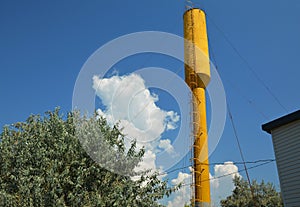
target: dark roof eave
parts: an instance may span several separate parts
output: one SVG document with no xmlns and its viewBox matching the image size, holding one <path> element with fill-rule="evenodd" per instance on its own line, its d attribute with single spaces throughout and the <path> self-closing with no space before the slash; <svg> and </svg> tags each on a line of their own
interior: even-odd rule
<svg viewBox="0 0 300 207">
<path fill-rule="evenodd" d="M 262 125 L 262 129 L 270 134 L 273 129 L 274 129 L 287 124 L 294 121 L 300 120 L 300 110 L 299 110 L 282 117 L 281 117 L 277 119 Z"/>
</svg>

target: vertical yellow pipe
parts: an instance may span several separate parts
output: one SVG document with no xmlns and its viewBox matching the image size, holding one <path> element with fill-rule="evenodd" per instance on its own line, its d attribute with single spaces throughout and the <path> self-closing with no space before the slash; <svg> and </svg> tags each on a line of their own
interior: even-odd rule
<svg viewBox="0 0 300 207">
<path fill-rule="evenodd" d="M 209 56 L 208 47 L 208 43 L 206 27 L 205 13 L 199 9 L 190 9 L 184 13 L 184 27 L 185 49 L 185 79 L 193 93 L 193 134 L 194 138 L 193 149 L 194 156 L 193 160 L 194 166 L 194 182 L 195 192 L 193 200 L 196 207 L 205 207 L 210 206 L 210 193 L 209 170 L 207 134 L 206 109 L 206 104 L 205 89 L 210 80 Z"/>
</svg>

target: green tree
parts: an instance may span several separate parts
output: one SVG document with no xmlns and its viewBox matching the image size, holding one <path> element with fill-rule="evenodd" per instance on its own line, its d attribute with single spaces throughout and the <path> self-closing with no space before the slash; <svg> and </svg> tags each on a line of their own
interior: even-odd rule
<svg viewBox="0 0 300 207">
<path fill-rule="evenodd" d="M 138 180 L 132 180 L 130 176 L 135 175 L 133 169 L 144 156 L 144 149 L 137 150 L 134 140 L 129 150 L 125 150 L 124 136 L 117 126 L 110 127 L 103 118 L 95 116 L 91 118 L 79 118 L 78 113 L 71 112 L 64 119 L 57 108 L 54 112 L 47 112 L 45 116 L 32 115 L 24 122 L 20 122 L 8 127 L 4 127 L 0 137 L 0 206 L 18 207 L 29 206 L 101 206 L 131 206 L 151 207 L 160 206 L 158 200 L 171 194 L 177 188 L 168 188 L 167 181 L 160 181 L 157 173 L 141 172 Z M 91 147 L 95 140 L 92 136 L 99 136 L 99 131 L 108 145 L 107 151 L 122 161 L 131 160 L 123 166 L 127 168 L 128 175 L 121 175 L 107 170 L 95 162 L 82 147 Z M 78 133 L 92 135 L 87 145 L 78 139 Z M 100 149 L 94 148 L 95 153 Z"/>
<path fill-rule="evenodd" d="M 254 180 L 251 185 L 252 185 L 252 189 L 254 197 L 255 198 L 253 198 L 251 190 L 247 181 L 239 177 L 235 177 L 233 180 L 235 187 L 232 194 L 225 199 L 220 202 L 221 206 L 224 207 L 260 207 L 283 207 L 283 204 L 280 193 L 276 191 L 276 189 L 272 183 L 266 183 L 263 181 L 260 183 L 258 183 Z"/>
</svg>

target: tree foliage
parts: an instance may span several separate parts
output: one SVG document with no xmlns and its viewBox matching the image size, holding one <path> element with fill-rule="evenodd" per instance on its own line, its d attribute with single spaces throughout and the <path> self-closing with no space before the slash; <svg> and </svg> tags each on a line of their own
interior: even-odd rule
<svg viewBox="0 0 300 207">
<path fill-rule="evenodd" d="M 222 207 L 278 207 L 283 207 L 283 204 L 280 193 L 276 191 L 276 189 L 272 183 L 266 183 L 263 181 L 260 183 L 258 183 L 254 180 L 251 185 L 252 185 L 252 189 L 254 197 L 255 198 L 253 198 L 251 190 L 247 181 L 239 177 L 235 177 L 233 181 L 235 186 L 235 188 L 233 191 L 232 195 L 228 196 L 228 197 L 220 202 Z"/>
<path fill-rule="evenodd" d="M 57 108 L 55 111 L 49 112 L 43 117 L 37 115 L 33 115 L 28 118 L 26 122 L 20 122 L 8 127 L 4 127 L 0 137 L 0 206 L 18 207 L 29 206 L 37 207 L 44 206 L 123 206 L 152 206 L 150 207 L 160 206 L 157 201 L 165 196 L 169 196 L 176 188 L 168 188 L 166 181 L 160 181 L 156 172 L 150 175 L 143 172 L 139 175 L 139 179 L 134 181 L 130 176 L 117 174 L 107 170 L 99 165 L 87 154 L 82 145 L 76 136 L 76 124 L 79 118 L 78 114 L 74 112 L 68 114 L 64 119 Z M 105 142 L 109 143 L 109 151 L 118 153 L 122 158 L 135 161 L 126 165 L 128 172 L 133 170 L 144 155 L 144 149 L 136 150 L 136 145 L 133 141 L 129 150 L 125 150 L 124 136 L 117 126 L 111 127 L 106 123 L 105 119 L 94 116 L 88 119 L 83 117 L 86 128 L 81 132 L 87 133 L 88 127 L 96 124 L 101 133 L 104 137 Z"/>
</svg>

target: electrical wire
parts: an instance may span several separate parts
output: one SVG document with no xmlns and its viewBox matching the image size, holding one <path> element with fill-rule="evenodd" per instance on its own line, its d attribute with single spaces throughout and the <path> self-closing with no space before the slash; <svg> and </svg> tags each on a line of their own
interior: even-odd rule
<svg viewBox="0 0 300 207">
<path fill-rule="evenodd" d="M 261 110 L 259 108 L 255 103 L 254 101 L 249 98 L 247 98 L 245 94 L 229 80 L 227 78 L 226 80 L 233 89 L 245 100 L 251 105 L 253 109 L 259 113 L 263 118 L 268 119 L 270 118 Z M 214 51 L 213 46 L 210 41 L 208 41 L 210 46 L 209 48 L 210 48 L 211 55 L 214 66 L 219 73 L 220 73 L 218 64 L 217 63 L 216 57 Z"/>
<path fill-rule="evenodd" d="M 206 181 L 214 180 L 223 178 L 224 177 L 225 177 L 236 174 L 240 172 L 246 171 L 244 170 L 246 169 L 242 169 L 240 170 L 239 170 L 236 172 L 229 173 L 221 175 L 222 176 L 213 177 L 203 181 L 203 182 Z M 264 163 L 259 164 L 248 168 L 248 170 L 254 169 L 255 168 L 260 167 L 264 165 L 268 164 L 275 161 L 276 160 L 271 160 L 269 161 L 268 161 Z M 184 186 L 191 185 L 194 183 L 184 183 L 180 186 Z"/>
<path fill-rule="evenodd" d="M 288 112 L 287 108 L 286 108 L 272 91 L 267 85 L 259 76 L 257 73 L 249 63 L 240 53 L 237 48 L 236 48 L 232 42 L 223 31 L 212 19 L 209 15 L 206 15 L 208 18 L 219 32 L 223 35 L 224 38 L 227 42 L 232 48 L 235 52 L 245 64 L 248 69 L 253 75 L 257 80 L 265 89 L 280 107 L 286 112 Z"/>
<path fill-rule="evenodd" d="M 227 105 L 227 109 L 230 120 L 233 130 L 234 134 L 238 147 L 240 155 L 242 159 L 244 168 L 249 186 L 251 190 L 251 191 L 252 198 L 256 207 L 257 204 L 256 197 L 254 193 L 247 167 L 239 139 L 233 118 L 233 116 L 230 108 L 228 102 Z M 270 94 L 283 109 L 287 111 L 285 107 L 281 104 L 278 98 L 274 95 L 270 89 L 260 78 L 254 70 L 250 65 L 246 59 L 244 58 L 243 57 L 232 43 L 220 28 L 212 21 L 213 23 L 216 27 L 223 35 L 225 39 L 246 65 L 247 67 L 252 73 L 257 80 L 263 85 Z M 212 57 L 215 59 L 214 53 Z M 252 104 L 253 102 L 251 101 L 248 103 Z"/>
<path fill-rule="evenodd" d="M 222 162 L 215 162 L 213 163 L 208 163 L 210 164 L 204 163 L 199 163 L 202 165 L 207 165 L 211 166 L 216 165 L 242 165 L 245 163 L 243 162 L 230 162 L 226 163 Z M 158 174 L 160 175 L 164 175 L 179 171 L 179 170 L 183 170 L 194 166 L 191 165 L 187 165 L 179 168 L 177 168 L 164 172 Z M 274 159 L 260 159 L 262 160 L 249 161 L 245 161 L 246 164 L 251 164 L 262 163 L 266 163 L 273 162 L 276 160 Z M 250 166 L 249 170 L 251 168 Z"/>
<path fill-rule="evenodd" d="M 246 164 L 244 156 L 242 150 L 239 139 L 233 118 L 229 105 L 227 103 L 227 109 L 231 124 L 233 129 L 234 135 L 235 136 L 239 151 L 244 167 L 245 171 L 246 171 L 246 175 L 250 186 L 251 188 L 251 183 L 249 174 L 248 173 Z"/>
<path fill-rule="evenodd" d="M 213 177 L 203 181 L 204 182 L 214 180 L 220 179 L 225 177 L 239 173 L 245 171 L 245 169 L 242 169 L 235 172 L 225 174 L 215 177 Z M 262 166 L 266 165 L 275 161 L 275 159 L 267 159 L 269 160 L 265 160 L 266 161 L 266 162 L 259 164 L 256 165 L 248 168 L 248 170 L 254 169 Z M 181 187 L 187 186 L 191 186 L 195 183 L 191 182 L 188 182 L 190 183 L 181 183 Z M 169 190 L 174 189 L 172 188 L 179 186 L 177 185 L 171 185 L 173 186 L 166 189 Z M 259 161 L 254 161 L 250 163 L 261 161 L 264 161 L 264 160 L 258 160 Z M 189 166 L 187 167 L 192 167 L 190 166 Z M 159 173 L 158 176 L 160 175 Z M 212 164 L 214 164 L 213 162 Z"/>
<path fill-rule="evenodd" d="M 252 198 L 254 202 L 255 206 L 256 204 L 256 200 L 255 198 L 253 186 L 252 186 L 250 178 L 247 167 L 245 160 L 240 143 L 236 128 L 234 123 L 232 114 L 230 109 L 229 104 L 227 104 L 228 114 L 229 114 L 230 120 L 234 133 L 237 143 L 241 158 L 242 158 L 243 164 L 247 179 L 251 192 Z"/>
</svg>

